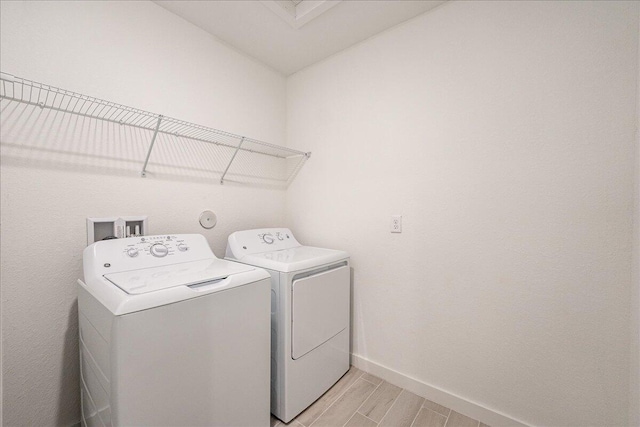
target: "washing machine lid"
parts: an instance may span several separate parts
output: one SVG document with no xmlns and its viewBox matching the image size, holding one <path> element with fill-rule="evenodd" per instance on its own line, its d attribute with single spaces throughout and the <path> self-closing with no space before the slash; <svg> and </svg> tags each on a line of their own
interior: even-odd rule
<svg viewBox="0 0 640 427">
<path fill-rule="evenodd" d="M 305 246 L 300 246 L 292 248 L 246 255 L 237 261 L 259 267 L 282 272 L 290 272 L 303 270 L 345 260 L 349 257 L 346 251 L 335 250 Z"/>
<path fill-rule="evenodd" d="M 155 267 L 105 274 L 103 277 L 129 295 L 136 295 L 159 291 L 179 286 L 194 286 L 221 280 L 232 275 L 255 270 L 250 266 L 213 258 L 203 260 L 173 264 Z"/>
</svg>

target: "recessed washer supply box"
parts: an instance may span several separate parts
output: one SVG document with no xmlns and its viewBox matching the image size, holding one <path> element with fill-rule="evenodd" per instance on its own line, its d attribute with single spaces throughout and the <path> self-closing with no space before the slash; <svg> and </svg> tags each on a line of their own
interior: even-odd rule
<svg viewBox="0 0 640 427">
<path fill-rule="evenodd" d="M 144 236 L 148 234 L 148 224 L 147 222 L 148 216 L 125 216 L 119 217 L 94 218 L 96 217 L 87 218 L 87 245 L 97 242 L 106 238 L 120 238 Z"/>
</svg>

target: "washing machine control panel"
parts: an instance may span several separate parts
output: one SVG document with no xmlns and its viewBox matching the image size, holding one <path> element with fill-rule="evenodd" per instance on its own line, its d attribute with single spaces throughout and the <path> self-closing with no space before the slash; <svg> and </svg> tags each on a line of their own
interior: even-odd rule
<svg viewBox="0 0 640 427">
<path fill-rule="evenodd" d="M 127 256 L 131 258 L 152 256 L 157 258 L 172 257 L 186 252 L 190 249 L 189 244 L 184 238 L 176 235 L 169 235 L 165 236 L 147 236 L 127 239 L 129 242 L 123 247 L 123 251 Z"/>
<path fill-rule="evenodd" d="M 300 246 L 290 230 L 285 228 L 271 228 L 269 229 L 248 230 L 233 233 L 229 238 L 227 252 L 228 257 L 230 254 L 241 255 L 271 251 L 277 251 Z"/>
<path fill-rule="evenodd" d="M 215 257 L 211 250 L 207 241 L 202 235 L 194 234 L 185 234 L 181 235 L 169 235 L 147 236 L 116 239 L 97 242 L 85 249 L 92 252 L 91 259 L 106 273 L 155 267 L 171 264 L 202 260 L 208 258 Z"/>
</svg>

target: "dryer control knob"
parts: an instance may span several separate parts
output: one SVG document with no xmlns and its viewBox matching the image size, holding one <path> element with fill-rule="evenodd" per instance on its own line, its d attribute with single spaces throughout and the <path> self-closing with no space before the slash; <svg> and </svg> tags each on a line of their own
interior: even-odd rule
<svg viewBox="0 0 640 427">
<path fill-rule="evenodd" d="M 183 243 L 179 243 L 177 246 L 178 250 L 184 252 L 188 250 L 189 248 L 188 246 Z"/>
<path fill-rule="evenodd" d="M 139 253 L 138 249 L 134 248 L 131 248 L 126 251 L 128 252 L 126 252 L 129 257 L 137 257 Z"/>
<path fill-rule="evenodd" d="M 167 255 L 168 253 L 168 248 L 164 245 L 160 243 L 159 243 L 152 245 L 150 248 L 150 252 L 153 256 L 158 257 L 163 257 Z"/>
<path fill-rule="evenodd" d="M 272 244 L 274 243 L 274 239 L 272 235 L 269 235 L 267 234 L 263 236 L 263 241 L 268 244 Z"/>
</svg>

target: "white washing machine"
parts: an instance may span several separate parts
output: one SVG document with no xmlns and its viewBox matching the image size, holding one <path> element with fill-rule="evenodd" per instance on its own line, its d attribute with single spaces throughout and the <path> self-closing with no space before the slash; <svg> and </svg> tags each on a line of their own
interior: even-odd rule
<svg viewBox="0 0 640 427">
<path fill-rule="evenodd" d="M 270 341 L 269 321 L 270 277 L 264 270 L 215 258 L 203 235 L 189 234 L 139 237 L 101 241 L 91 245 L 84 250 L 84 281 L 78 281 L 78 296 L 81 372 L 82 424 L 88 426 L 267 426 L 270 422 L 269 409 L 269 363 Z"/>
<path fill-rule="evenodd" d="M 349 347 L 350 327 L 350 275 L 348 254 L 343 251 L 302 246 L 287 228 L 242 231 L 233 233 L 228 239 L 226 258 L 265 269 L 271 274 L 271 413 L 287 423 L 316 400 L 348 371 L 350 363 Z"/>
</svg>

